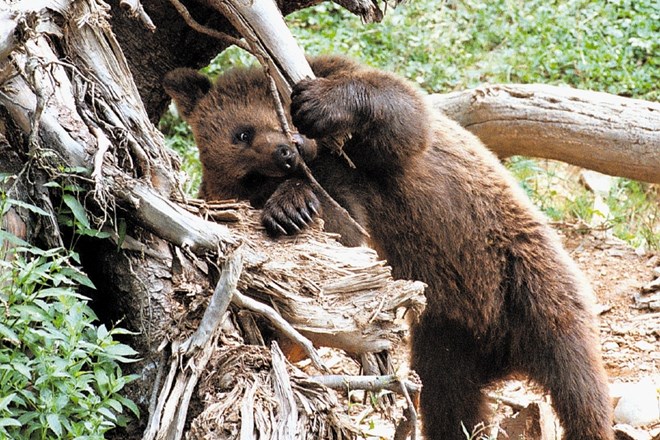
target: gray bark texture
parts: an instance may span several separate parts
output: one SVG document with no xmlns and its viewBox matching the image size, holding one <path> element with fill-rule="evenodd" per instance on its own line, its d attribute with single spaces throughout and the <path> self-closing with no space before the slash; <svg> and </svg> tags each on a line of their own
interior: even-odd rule
<svg viewBox="0 0 660 440">
<path fill-rule="evenodd" d="M 652 102 L 616 96 L 610 94 L 537 84 L 527 85 L 490 85 L 471 90 L 441 95 L 434 95 L 429 98 L 434 106 L 478 136 L 486 145 L 501 157 L 520 155 L 559 160 L 606 174 L 625 177 L 646 182 L 660 183 L 660 104 Z"/>
</svg>

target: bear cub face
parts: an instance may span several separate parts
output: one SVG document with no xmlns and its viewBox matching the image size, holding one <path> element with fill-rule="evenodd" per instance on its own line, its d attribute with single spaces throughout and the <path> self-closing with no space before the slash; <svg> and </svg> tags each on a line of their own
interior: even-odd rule
<svg viewBox="0 0 660 440">
<path fill-rule="evenodd" d="M 314 159 L 317 151 L 315 142 L 299 134 L 293 135 L 293 143 L 283 133 L 275 112 L 275 108 L 262 74 L 255 75 L 253 70 L 237 70 L 228 75 L 224 75 L 213 85 L 207 77 L 191 69 L 178 69 L 166 75 L 164 82 L 165 90 L 174 100 L 181 115 L 190 125 L 197 143 L 202 167 L 202 180 L 199 196 L 207 200 L 215 200 L 231 198 L 246 199 L 259 209 L 281 183 L 300 173 L 300 166 L 303 160 L 308 162 Z M 219 173 L 224 178 L 218 179 Z"/>
</svg>

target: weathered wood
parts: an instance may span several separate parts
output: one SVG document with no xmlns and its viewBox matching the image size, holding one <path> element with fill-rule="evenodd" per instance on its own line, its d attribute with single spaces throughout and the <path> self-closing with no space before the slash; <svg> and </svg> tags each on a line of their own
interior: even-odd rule
<svg viewBox="0 0 660 440">
<path fill-rule="evenodd" d="M 177 439 L 183 437 L 183 429 L 187 416 L 190 399 L 205 368 L 213 353 L 220 333 L 219 328 L 239 279 L 242 269 L 242 255 L 239 248 L 229 257 L 213 295 L 202 319 L 197 329 L 185 342 L 173 344 L 173 361 L 159 400 L 156 406 L 158 410 L 150 414 L 150 420 L 142 440 L 165 439 Z"/>
<path fill-rule="evenodd" d="M 199 304 L 204 299 L 204 288 L 213 278 L 212 264 L 223 265 L 230 250 L 243 243 L 244 266 L 237 290 L 272 307 L 298 331 L 318 344 L 337 346 L 357 355 L 386 350 L 400 340 L 403 332 L 395 313 L 400 308 L 420 310 L 424 305 L 423 284 L 392 280 L 389 270 L 370 248 L 345 249 L 317 227 L 302 237 L 271 241 L 259 227 L 258 214 L 242 204 L 232 204 L 231 215 L 216 215 L 233 220 L 230 226 L 207 221 L 189 211 L 200 211 L 199 204 L 191 208 L 172 201 L 170 192 L 178 185 L 173 160 L 137 98 L 137 91 L 120 49 L 105 20 L 107 11 L 95 0 L 52 0 L 58 9 L 44 8 L 45 0 L 37 10 L 29 10 L 35 3 L 21 2 L 24 7 L 15 17 L 38 12 L 41 23 L 49 23 L 48 39 L 35 28 L 28 28 L 28 41 L 7 40 L 13 56 L 0 60 L 0 104 L 18 132 L 15 137 L 27 139 L 32 158 L 44 159 L 55 172 L 73 165 L 93 170 L 92 179 L 83 178 L 79 184 L 90 188 L 85 200 L 89 208 L 109 218 L 126 215 L 129 225 L 126 242 L 139 252 L 115 252 L 117 246 L 109 243 L 95 245 L 97 252 L 107 246 L 125 261 L 107 261 L 103 255 L 81 253 L 83 259 L 91 255 L 90 267 L 106 266 L 102 272 L 116 272 L 117 277 L 102 288 L 121 290 L 123 295 L 110 305 L 114 310 L 120 302 L 127 303 L 124 321 L 139 332 L 135 338 L 147 338 L 138 344 L 145 363 L 137 366 L 147 375 L 168 367 L 148 368 L 152 359 L 171 362 L 160 356 L 158 347 L 166 334 L 175 339 L 172 349 L 176 356 L 179 342 L 192 332 L 186 325 L 177 328 L 175 323 L 189 323 L 186 308 L 174 298 L 182 292 Z M 194 385 L 204 374 L 218 374 L 218 370 L 201 371 L 193 368 L 181 372 L 180 380 L 166 379 L 163 394 L 177 397 L 152 408 L 168 422 L 161 431 L 154 423 L 147 429 L 148 436 L 180 437 L 186 416 L 185 407 L 193 396 Z M 345 431 L 348 425 L 333 418 L 329 391 L 317 384 L 297 384 L 296 399 L 309 392 L 305 412 L 299 412 L 298 426 L 324 426 L 327 431 Z M 205 351 L 199 362 L 212 362 L 218 345 L 210 344 L 213 350 Z M 272 388 L 259 389 L 263 402 L 273 402 Z M 142 253 L 145 237 L 155 252 Z M 254 404 L 255 413 L 270 412 Z M 132 396 L 137 400 L 148 400 L 147 396 Z M 315 415 L 315 405 L 324 409 Z M 207 254 L 219 257 L 207 261 Z"/>
<path fill-rule="evenodd" d="M 488 147 L 501 157 L 522 155 L 559 160 L 607 174 L 660 184 L 660 104 L 597 92 L 545 85 L 534 84 L 530 85 L 500 85 L 484 86 L 471 90 L 447 94 L 433 95 L 429 98 L 433 106 L 442 111 L 478 136 Z"/>
<path fill-rule="evenodd" d="M 304 55 L 284 21 L 282 16 L 273 0 L 203 0 L 210 6 L 223 13 L 246 40 L 253 53 L 262 64 L 267 67 L 269 73 L 275 80 L 282 99 L 288 105 L 292 85 L 306 78 L 313 78 L 314 75 Z"/>
</svg>

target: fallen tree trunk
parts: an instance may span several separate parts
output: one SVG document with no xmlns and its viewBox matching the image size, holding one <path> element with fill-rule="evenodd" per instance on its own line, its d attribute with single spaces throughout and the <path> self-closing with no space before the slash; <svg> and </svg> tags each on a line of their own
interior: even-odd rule
<svg viewBox="0 0 660 440">
<path fill-rule="evenodd" d="M 615 96 L 610 94 L 537 84 L 529 85 L 512 85 L 485 86 L 470 90 L 446 94 L 432 95 L 429 99 L 433 105 L 476 135 L 492 150 L 502 158 L 514 155 L 521 155 L 558 160 L 612 175 L 653 183 L 660 183 L 660 104 L 651 102 Z"/>
</svg>

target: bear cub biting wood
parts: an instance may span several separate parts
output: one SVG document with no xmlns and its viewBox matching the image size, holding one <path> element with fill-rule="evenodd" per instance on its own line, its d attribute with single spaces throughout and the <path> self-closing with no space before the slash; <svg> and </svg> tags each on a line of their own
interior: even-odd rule
<svg viewBox="0 0 660 440">
<path fill-rule="evenodd" d="M 427 282 L 427 307 L 412 330 L 412 366 L 422 378 L 421 412 L 424 436 L 437 440 L 465 440 L 462 425 L 469 431 L 489 415 L 483 387 L 513 375 L 523 375 L 547 389 L 567 440 L 609 440 L 613 438 L 607 381 L 600 359 L 598 336 L 588 301 L 590 291 L 549 226 L 498 161 L 477 138 L 429 106 L 412 86 L 394 75 L 368 68 L 342 57 L 314 58 L 311 63 L 317 79 L 303 80 L 293 89 L 290 119 L 301 134 L 294 146 L 282 132 L 262 69 L 233 70 L 219 77 L 213 86 L 208 78 L 191 69 L 178 69 L 167 75 L 163 85 L 194 132 L 203 169 L 200 196 L 207 199 L 240 198 L 263 210 L 263 223 L 270 235 L 295 234 L 326 209 L 300 170 L 300 160 L 306 161 L 319 183 L 370 234 L 370 243 L 392 267 L 394 277 Z M 325 217 L 326 229 L 343 234 L 345 244 L 359 244 L 360 237 L 351 235 L 339 219 Z M 355 169 L 333 150 L 329 139 L 351 134 L 342 149 L 355 165 Z"/>
</svg>

